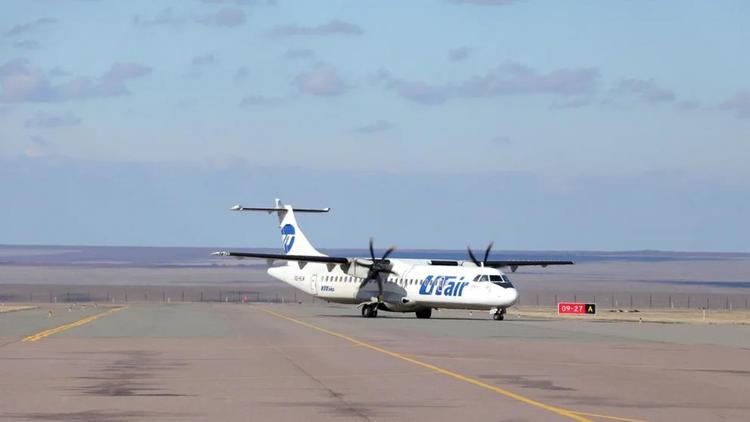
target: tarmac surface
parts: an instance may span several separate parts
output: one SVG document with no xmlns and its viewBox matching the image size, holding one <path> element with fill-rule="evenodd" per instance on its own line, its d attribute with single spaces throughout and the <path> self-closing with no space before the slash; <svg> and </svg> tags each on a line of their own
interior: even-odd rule
<svg viewBox="0 0 750 422">
<path fill-rule="evenodd" d="M 435 311 L 431 320 L 418 320 L 411 314 L 380 313 L 378 319 L 362 319 L 355 308 L 321 304 L 245 304 L 195 303 L 191 304 L 131 305 L 119 308 L 44 305 L 39 308 L 0 315 L 0 420 L 20 421 L 265 420 L 449 420 L 514 421 L 583 420 L 600 421 L 747 420 L 750 410 L 750 325 L 666 324 L 537 319 L 511 314 L 505 322 L 492 321 L 485 312 Z"/>
</svg>

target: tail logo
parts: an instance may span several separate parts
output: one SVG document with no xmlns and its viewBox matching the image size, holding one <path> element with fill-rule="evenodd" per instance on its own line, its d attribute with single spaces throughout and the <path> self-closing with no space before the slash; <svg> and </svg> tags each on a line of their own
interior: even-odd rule
<svg viewBox="0 0 750 422">
<path fill-rule="evenodd" d="M 281 229 L 282 237 L 282 241 L 285 252 L 289 253 L 294 243 L 295 237 L 295 229 L 291 224 L 287 224 Z"/>
</svg>

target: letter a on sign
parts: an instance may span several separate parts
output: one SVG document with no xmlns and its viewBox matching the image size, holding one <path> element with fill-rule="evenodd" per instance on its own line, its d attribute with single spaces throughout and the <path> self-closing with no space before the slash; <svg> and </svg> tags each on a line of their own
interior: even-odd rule
<svg viewBox="0 0 750 422">
<path fill-rule="evenodd" d="M 596 305 L 594 304 L 586 304 L 586 314 L 595 314 L 596 312 Z"/>
</svg>

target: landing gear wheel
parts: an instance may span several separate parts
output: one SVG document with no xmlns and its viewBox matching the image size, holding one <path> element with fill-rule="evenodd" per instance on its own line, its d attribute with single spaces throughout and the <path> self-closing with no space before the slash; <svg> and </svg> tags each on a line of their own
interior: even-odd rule
<svg viewBox="0 0 750 422">
<path fill-rule="evenodd" d="M 372 318 L 377 317 L 377 310 L 376 305 L 364 305 L 362 308 L 362 316 L 366 318 Z"/>
<path fill-rule="evenodd" d="M 497 321 L 501 321 L 504 320 L 504 316 L 506 312 L 506 309 L 502 308 L 504 309 L 500 309 L 495 313 L 493 315 L 493 319 Z"/>
<path fill-rule="evenodd" d="M 417 318 L 420 319 L 428 319 L 431 317 L 432 309 L 430 308 L 422 308 L 424 309 L 420 309 L 415 312 Z"/>
</svg>

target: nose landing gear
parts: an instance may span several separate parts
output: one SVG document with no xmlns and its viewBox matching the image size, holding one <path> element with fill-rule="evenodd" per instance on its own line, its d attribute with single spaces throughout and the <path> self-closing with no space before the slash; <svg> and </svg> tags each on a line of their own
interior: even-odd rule
<svg viewBox="0 0 750 422">
<path fill-rule="evenodd" d="M 493 319 L 497 321 L 499 321 L 504 320 L 504 316 L 506 313 L 506 309 L 504 308 L 499 308 L 493 315 Z"/>
</svg>

